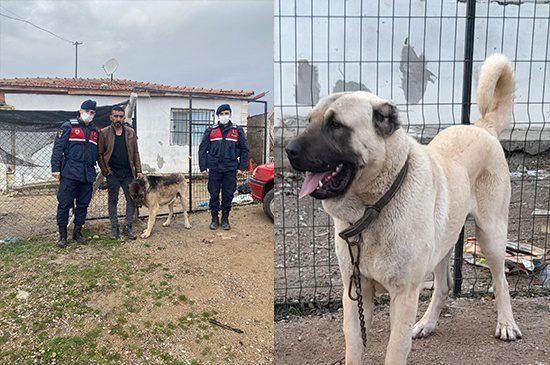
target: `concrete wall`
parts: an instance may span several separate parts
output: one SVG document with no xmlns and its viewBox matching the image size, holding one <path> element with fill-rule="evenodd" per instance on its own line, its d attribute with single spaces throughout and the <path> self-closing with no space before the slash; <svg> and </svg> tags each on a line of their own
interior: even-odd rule
<svg viewBox="0 0 550 365">
<path fill-rule="evenodd" d="M 177 172 L 188 172 L 189 164 L 189 146 L 176 146 L 170 144 L 171 117 L 171 108 L 188 108 L 189 102 L 187 98 L 175 97 L 139 97 L 137 103 L 137 125 L 138 141 L 144 172 L 166 173 Z M 93 98 L 101 105 L 109 105 L 124 101 L 127 97 L 97 96 L 66 95 L 25 94 L 5 93 L 6 103 L 13 106 L 19 110 L 78 110 L 82 101 L 88 98 Z M 14 186 L 18 186 L 50 179 L 50 158 L 53 145 L 53 132 L 50 141 L 46 141 L 43 148 L 31 155 L 26 154 L 23 148 L 16 148 L 16 156 L 22 158 L 27 162 L 40 166 L 17 166 L 13 182 Z M 229 103 L 233 111 L 233 120 L 239 124 L 246 125 L 248 113 L 248 102 L 218 99 L 205 99 L 193 98 L 193 108 L 202 109 L 215 109 L 222 103 Z M 23 146 L 34 142 L 22 133 L 17 133 L 16 146 Z M 1 189 L 5 188 L 6 165 L 0 164 L 0 173 Z M 194 172 L 198 172 L 197 145 L 193 150 L 193 159 L 192 164 Z M 194 137 L 194 140 L 201 140 Z"/>
<path fill-rule="evenodd" d="M 373 92 L 398 104 L 403 124 L 437 124 L 460 123 L 466 6 L 465 1 L 447 0 L 441 1 L 419 0 L 374 1 L 338 0 L 313 2 L 313 19 L 310 1 L 280 0 L 280 17 L 278 0 L 275 7 L 275 101 L 278 124 L 282 115 L 285 119 L 302 119 L 319 99 L 333 92 L 360 89 Z M 550 89 L 549 38 L 550 6 L 548 1 L 508 1 L 477 1 L 473 80 L 473 102 L 481 64 L 486 55 L 500 51 L 515 61 L 517 78 L 515 118 L 517 123 L 550 121 Z M 472 109 L 472 120 L 479 116 L 475 105 Z"/>
</svg>

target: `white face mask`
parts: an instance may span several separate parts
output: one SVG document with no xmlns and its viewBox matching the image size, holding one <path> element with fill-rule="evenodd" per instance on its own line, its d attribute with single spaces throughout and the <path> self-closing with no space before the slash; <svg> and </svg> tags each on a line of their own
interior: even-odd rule
<svg viewBox="0 0 550 365">
<path fill-rule="evenodd" d="M 89 123 L 93 120 L 94 116 L 86 112 L 82 112 L 81 115 L 81 120 L 86 123 Z"/>
<path fill-rule="evenodd" d="M 223 115 L 219 116 L 219 122 L 220 124 L 224 124 L 224 125 L 228 123 L 230 120 L 230 116 L 228 115 Z"/>
</svg>

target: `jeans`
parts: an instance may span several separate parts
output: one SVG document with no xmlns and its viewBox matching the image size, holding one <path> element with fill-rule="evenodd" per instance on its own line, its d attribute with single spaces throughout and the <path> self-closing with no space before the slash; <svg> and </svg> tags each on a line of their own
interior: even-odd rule
<svg viewBox="0 0 550 365">
<path fill-rule="evenodd" d="M 117 207 L 120 187 L 123 190 L 126 202 L 125 227 L 127 228 L 131 228 L 133 223 L 135 208 L 134 203 L 130 196 L 129 189 L 129 185 L 133 180 L 132 176 L 121 177 L 113 173 L 106 177 L 108 190 L 108 206 L 109 218 L 111 223 L 111 227 L 118 227 L 118 216 Z"/>
</svg>

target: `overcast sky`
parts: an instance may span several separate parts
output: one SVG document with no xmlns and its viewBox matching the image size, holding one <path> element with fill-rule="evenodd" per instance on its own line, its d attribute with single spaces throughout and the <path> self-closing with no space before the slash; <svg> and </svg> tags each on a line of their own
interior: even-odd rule
<svg viewBox="0 0 550 365">
<path fill-rule="evenodd" d="M 269 108 L 273 103 L 273 0 L 206 0 L 202 1 L 180 0 L 149 1 L 105 0 L 84 0 L 0 0 L 0 13 L 12 16 L 17 15 L 72 41 L 76 40 L 84 43 L 79 49 L 79 77 L 106 77 L 101 66 L 110 58 L 116 58 L 120 65 L 114 77 L 140 81 L 161 83 L 173 85 L 252 90 L 256 92 L 268 91 Z M 0 16 L 0 77 L 74 77 L 74 46 L 30 25 Z"/>
</svg>

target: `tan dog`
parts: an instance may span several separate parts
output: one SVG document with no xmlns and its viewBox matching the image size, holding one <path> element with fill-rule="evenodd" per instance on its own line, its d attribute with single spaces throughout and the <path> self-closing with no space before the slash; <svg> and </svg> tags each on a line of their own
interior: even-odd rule
<svg viewBox="0 0 550 365">
<path fill-rule="evenodd" d="M 366 206 L 374 203 L 386 193 L 407 160 L 409 165 L 405 180 L 393 198 L 367 230 L 362 233 L 360 268 L 362 290 L 367 328 L 371 322 L 376 289 L 383 288 L 389 292 L 391 299 L 390 315 L 391 331 L 384 364 L 405 364 L 411 347 L 411 338 L 428 336 L 434 329 L 450 288 L 448 277 L 450 254 L 468 214 L 474 216 L 478 241 L 488 261 L 493 278 L 498 316 L 495 336 L 503 340 L 521 339 L 521 333 L 513 317 L 504 266 L 505 248 L 507 240 L 508 209 L 511 189 L 507 163 L 497 136 L 510 124 L 513 104 L 514 78 L 512 66 L 506 57 L 497 54 L 488 58 L 482 67 L 478 85 L 477 103 L 482 116 L 475 124 L 449 127 L 437 135 L 428 146 L 421 145 L 399 128 L 398 112 L 392 103 L 368 92 L 338 93 L 325 98 L 309 113 L 310 123 L 305 131 L 287 145 L 287 154 L 294 169 L 309 172 L 304 181 L 301 195 L 309 195 L 322 200 L 325 211 L 333 217 L 335 225 L 336 251 L 343 281 L 344 332 L 346 343 L 346 364 L 362 364 L 363 350 L 357 304 L 348 297 L 349 280 L 353 268 L 346 243 L 337 234 L 362 217 Z M 431 272 L 435 274 L 432 300 L 424 316 L 415 324 L 419 294 L 426 276 Z"/>
<path fill-rule="evenodd" d="M 147 227 L 141 235 L 141 238 L 148 238 L 151 234 L 160 207 L 167 204 L 169 208 L 169 214 L 167 219 L 163 224 L 165 227 L 170 225 L 173 215 L 173 207 L 176 200 L 179 197 L 183 210 L 184 225 L 187 230 L 191 228 L 187 211 L 189 208 L 187 189 L 187 182 L 185 178 L 182 174 L 172 174 L 165 176 L 146 176 L 142 179 L 136 179 L 130 184 L 129 188 L 132 199 L 138 208 L 144 205 L 148 208 L 149 212 Z"/>
</svg>

